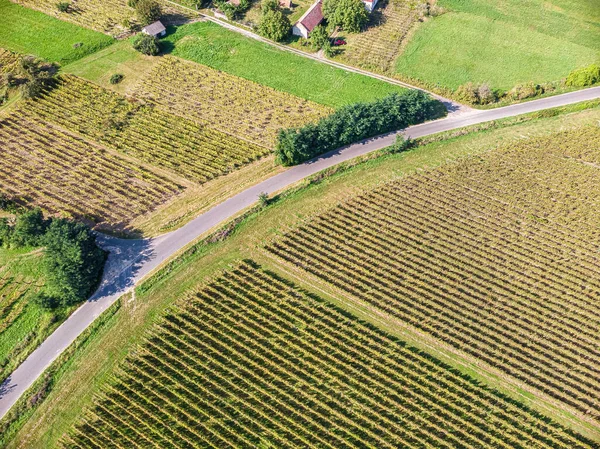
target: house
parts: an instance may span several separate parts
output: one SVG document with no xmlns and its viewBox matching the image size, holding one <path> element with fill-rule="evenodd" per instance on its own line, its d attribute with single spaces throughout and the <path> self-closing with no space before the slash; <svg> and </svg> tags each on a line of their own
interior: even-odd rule
<svg viewBox="0 0 600 449">
<path fill-rule="evenodd" d="M 379 0 L 362 0 L 365 5 L 366 8 L 369 13 L 372 13 L 378 1 Z"/>
<path fill-rule="evenodd" d="M 294 25 L 292 31 L 294 35 L 301 36 L 305 38 L 308 38 L 313 29 L 317 27 L 324 19 L 322 11 L 322 0 L 317 0 L 304 14 Z"/>
<path fill-rule="evenodd" d="M 166 35 L 166 29 L 164 25 L 159 21 L 157 21 L 147 26 L 142 29 L 144 33 L 154 37 L 161 37 Z"/>
</svg>

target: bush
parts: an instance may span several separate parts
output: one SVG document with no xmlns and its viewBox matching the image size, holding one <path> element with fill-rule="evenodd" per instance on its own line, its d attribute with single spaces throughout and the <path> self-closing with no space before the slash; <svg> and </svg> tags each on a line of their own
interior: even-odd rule
<svg viewBox="0 0 600 449">
<path fill-rule="evenodd" d="M 455 97 L 460 101 L 469 104 L 489 104 L 498 100 L 498 96 L 487 83 L 476 85 L 471 82 L 465 84 L 460 86 L 455 92 Z"/>
<path fill-rule="evenodd" d="M 41 209 L 37 208 L 18 215 L 12 230 L 12 234 L 10 240 L 11 247 L 24 247 L 29 246 L 33 247 L 42 245 L 42 239 L 49 224 L 47 220 L 44 219 Z"/>
<path fill-rule="evenodd" d="M 159 43 L 158 39 L 152 36 L 148 35 L 144 33 L 139 33 L 134 39 L 132 44 L 134 49 L 146 55 L 153 56 L 157 55 L 160 51 Z"/>
<path fill-rule="evenodd" d="M 258 197 L 259 203 L 263 208 L 268 206 L 270 204 L 271 200 L 266 192 L 261 192 Z"/>
<path fill-rule="evenodd" d="M 21 85 L 21 89 L 22 95 L 26 98 L 34 98 L 38 96 L 47 88 L 52 86 L 55 77 L 58 71 L 58 66 L 52 63 L 48 63 L 42 60 L 32 56 L 23 56 L 20 62 L 19 72 L 20 72 L 18 80 L 14 77 L 13 82 Z"/>
<path fill-rule="evenodd" d="M 46 288 L 50 296 L 60 298 L 62 305 L 70 305 L 86 299 L 99 280 L 105 258 L 104 253 L 95 243 L 95 236 L 89 228 L 83 224 L 62 219 L 54 219 L 49 226 L 44 237 L 45 252 L 44 267 L 46 278 Z"/>
<path fill-rule="evenodd" d="M 53 310 L 61 306 L 61 301 L 57 298 L 49 295 L 44 292 L 39 292 L 30 297 L 29 302 L 44 310 Z"/>
<path fill-rule="evenodd" d="M 137 18 L 141 25 L 144 26 L 152 23 L 158 20 L 161 16 L 161 9 L 160 5 L 157 1 L 153 0 L 138 0 L 134 2 Z"/>
<path fill-rule="evenodd" d="M 518 84 L 512 89 L 508 93 L 509 97 L 515 100 L 520 100 L 529 98 L 534 97 L 543 93 L 543 89 L 540 86 L 533 83 L 525 83 L 523 84 Z"/>
<path fill-rule="evenodd" d="M 68 2 L 58 2 L 56 6 L 58 10 L 59 11 L 64 13 L 68 12 L 70 5 L 70 3 Z"/>
<path fill-rule="evenodd" d="M 590 66 L 574 70 L 570 73 L 566 79 L 565 84 L 571 87 L 583 87 L 590 86 L 599 82 L 600 82 L 600 64 L 592 64 Z"/>
<path fill-rule="evenodd" d="M 274 11 L 279 9 L 279 4 L 278 0 L 263 0 L 261 4 L 261 10 L 263 14 L 267 11 L 273 10 Z"/>
<path fill-rule="evenodd" d="M 491 88 L 488 84 L 484 83 L 477 87 L 477 96 L 479 104 L 488 104 L 493 103 L 497 101 L 497 96 L 495 92 Z"/>
<path fill-rule="evenodd" d="M 323 25 L 319 25 L 314 29 L 310 35 L 309 39 L 312 47 L 316 49 L 321 49 L 325 47 L 329 42 L 329 34 L 326 29 Z"/>
<path fill-rule="evenodd" d="M 258 28 L 259 34 L 277 42 L 284 40 L 291 33 L 291 24 L 287 16 L 279 9 L 268 9 L 263 12 Z"/>
<path fill-rule="evenodd" d="M 396 142 L 390 146 L 386 149 L 388 153 L 393 154 L 400 153 L 409 149 L 413 147 L 414 143 L 412 139 L 404 137 L 402 134 L 398 134 L 396 138 Z"/>
<path fill-rule="evenodd" d="M 279 163 L 286 165 L 293 165 L 303 162 L 321 154 L 364 139 L 419 123 L 431 119 L 438 118 L 446 114 L 446 110 L 442 103 L 433 99 L 423 92 L 416 90 L 411 90 L 399 94 L 395 93 L 384 98 L 371 103 L 359 103 L 341 108 L 331 115 L 321 120 L 316 124 L 309 124 L 301 128 L 284 129 L 279 131 L 276 149 L 276 156 Z"/>
<path fill-rule="evenodd" d="M 331 27 L 339 27 L 347 32 L 358 33 L 366 24 L 368 20 L 368 14 L 362 0 L 324 0 L 323 5 L 323 14 Z"/>
<path fill-rule="evenodd" d="M 110 84 L 112 84 L 114 85 L 119 83 L 123 80 L 124 76 L 125 75 L 119 74 L 113 74 L 110 79 Z"/>
</svg>

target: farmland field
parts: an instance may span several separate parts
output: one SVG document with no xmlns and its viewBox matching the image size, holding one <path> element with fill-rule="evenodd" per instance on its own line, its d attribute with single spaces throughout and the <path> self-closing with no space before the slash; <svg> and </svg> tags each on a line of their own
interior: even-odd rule
<svg viewBox="0 0 600 449">
<path fill-rule="evenodd" d="M 430 361 L 437 359 L 461 372 L 451 372 L 453 379 L 462 378 L 459 385 L 471 384 L 475 380 L 480 385 L 475 391 L 485 391 L 488 398 L 494 398 L 496 406 L 502 408 L 506 403 L 511 416 L 532 417 L 526 436 L 516 429 L 511 433 L 512 426 L 525 422 L 506 423 L 505 437 L 509 439 L 502 447 L 546 447 L 548 442 L 542 442 L 538 445 L 528 440 L 541 421 L 557 430 L 544 432 L 544 436 L 552 438 L 566 434 L 557 425 L 572 428 L 574 432 L 600 442 L 600 428 L 591 416 L 580 414 L 573 408 L 508 375 L 503 371 L 491 368 L 484 361 L 456 349 L 445 342 L 422 331 L 413 330 L 399 319 L 393 317 L 368 302 L 352 296 L 347 292 L 319 279 L 302 268 L 294 267 L 280 258 L 265 250 L 265 246 L 282 241 L 284 235 L 328 212 L 337 204 L 343 205 L 357 196 L 363 196 L 386 185 L 410 181 L 414 175 L 426 167 L 430 168 L 424 173 L 430 175 L 436 167 L 444 171 L 455 164 L 470 160 L 476 163 L 482 158 L 490 158 L 497 150 L 498 145 L 514 148 L 530 139 L 542 142 L 539 138 L 560 130 L 568 131 L 573 136 L 583 127 L 596 127 L 600 114 L 597 108 L 548 118 L 539 118 L 524 122 L 516 120 L 511 125 L 431 143 L 406 152 L 374 158 L 336 173 L 305 184 L 298 190 L 285 195 L 282 200 L 276 201 L 266 208 L 244 219 L 235 229 L 217 233 L 219 239 L 211 237 L 208 241 L 195 246 L 136 288 L 135 297 L 124 298 L 122 305 L 105 329 L 100 330 L 87 347 L 75 355 L 72 362 L 60 377 L 47 398 L 7 445 L 7 449 L 15 449 L 21 447 L 33 447 L 56 448 L 60 439 L 67 447 L 74 443 L 62 437 L 68 434 L 72 440 L 78 438 L 75 426 L 82 430 L 82 418 L 95 425 L 96 430 L 91 429 L 92 438 L 105 438 L 99 432 L 106 435 L 107 427 L 115 421 L 105 415 L 113 410 L 110 401 L 120 401 L 119 393 L 126 395 L 132 406 L 122 413 L 112 412 L 124 420 L 118 428 L 125 436 L 114 430 L 114 437 L 122 447 L 136 447 L 124 441 L 127 437 L 134 438 L 139 445 L 147 447 L 154 446 L 126 426 L 134 423 L 132 414 L 143 416 L 143 409 L 152 407 L 159 399 L 151 393 L 146 394 L 148 401 L 138 400 L 134 394 L 127 394 L 124 388 L 119 387 L 121 374 L 126 375 L 127 370 L 150 372 L 144 360 L 156 366 L 147 352 L 158 353 L 144 343 L 149 335 L 158 335 L 160 328 L 170 324 L 161 318 L 165 313 L 175 316 L 180 313 L 186 312 L 200 322 L 196 327 L 202 331 L 215 321 L 201 319 L 209 313 L 213 319 L 232 319 L 237 326 L 230 326 L 231 332 L 245 333 L 251 323 L 262 326 L 280 323 L 269 316 L 260 322 L 249 308 L 228 311 L 235 304 L 240 304 L 248 287 L 242 284 L 237 290 L 230 289 L 224 279 L 239 260 L 252 259 L 259 263 L 266 271 L 277 273 L 278 278 L 292 280 L 299 288 L 286 287 L 282 289 L 280 299 L 267 302 L 274 312 L 272 316 L 284 318 L 284 312 L 294 316 L 301 305 L 308 304 L 311 310 L 344 310 L 345 320 L 337 326 L 339 335 L 348 335 L 347 325 L 355 329 L 367 329 L 370 334 L 361 334 L 361 338 L 352 338 L 352 346 L 363 348 L 373 335 L 371 326 L 375 326 L 381 331 L 374 331 L 378 336 L 386 332 L 385 341 L 391 340 L 390 334 L 406 343 L 406 347 L 396 350 L 402 343 L 390 343 L 390 350 L 380 353 L 392 361 L 406 353 L 407 347 L 419 348 L 423 356 L 430 353 Z M 194 389 L 194 395 L 188 394 L 183 388 L 189 388 L 188 377 L 169 374 L 173 380 L 166 380 L 161 374 L 148 384 L 158 396 L 171 400 L 171 404 L 164 403 L 156 416 L 167 424 L 161 424 L 150 418 L 137 421 L 136 430 L 149 438 L 160 438 L 151 428 L 163 433 L 163 439 L 157 445 L 161 447 L 170 447 L 169 441 L 178 441 L 171 446 L 184 446 L 189 445 L 181 442 L 185 438 L 199 445 L 215 435 L 214 446 L 223 447 L 222 440 L 217 440 L 215 434 L 221 430 L 225 436 L 229 425 L 236 429 L 242 428 L 259 433 L 252 425 L 265 427 L 268 423 L 275 423 L 278 427 L 270 427 L 260 434 L 267 440 L 278 436 L 281 428 L 280 422 L 288 423 L 303 432 L 304 438 L 324 438 L 325 432 L 318 427 L 312 432 L 306 431 L 305 421 L 295 421 L 294 415 L 284 422 L 281 414 L 267 413 L 265 408 L 254 407 L 255 412 L 261 411 L 264 418 L 251 421 L 241 414 L 229 421 L 224 421 L 222 414 L 236 410 L 246 412 L 244 404 L 259 398 L 265 406 L 272 406 L 274 400 L 283 398 L 274 394 L 239 396 L 239 387 L 253 394 L 260 385 L 254 382 L 248 387 L 246 381 L 235 384 L 237 372 L 233 371 L 231 358 L 216 360 L 209 369 L 222 377 L 205 376 L 207 382 L 222 384 L 225 373 L 231 373 L 231 383 L 212 391 L 224 400 L 211 402 L 217 417 L 210 422 L 197 417 L 198 427 L 191 426 L 187 420 L 200 414 L 208 402 L 197 400 L 207 389 Z M 279 340 L 264 331 L 260 339 L 239 339 L 240 343 L 254 342 L 267 350 L 287 350 L 286 343 L 299 344 L 303 341 L 310 341 L 310 348 L 303 353 L 298 351 L 294 353 L 296 357 L 288 359 L 300 369 L 310 357 L 319 358 L 325 351 L 327 356 L 336 356 L 337 352 L 330 354 L 320 345 L 321 339 L 315 339 L 315 334 L 306 334 L 314 329 L 322 330 L 323 326 L 302 327 L 302 321 L 296 320 L 297 333 L 293 339 L 282 333 Z M 454 414 L 453 404 L 459 404 L 450 401 L 453 392 L 440 388 L 437 393 L 448 414 L 439 417 L 436 407 L 420 414 L 421 420 L 415 424 L 410 417 L 402 423 L 413 423 L 411 428 L 395 425 L 386 425 L 387 420 L 402 416 L 382 413 L 380 425 L 385 430 L 378 434 L 380 438 L 393 440 L 395 432 L 406 428 L 407 438 L 414 434 L 429 439 L 436 428 L 430 426 L 434 416 L 442 422 L 450 422 L 454 419 L 462 419 Z M 330 383 L 336 379 L 330 371 L 324 372 L 315 370 L 307 379 L 314 379 L 310 386 L 302 388 L 306 383 L 298 383 L 299 395 L 304 392 L 342 392 L 337 395 L 331 395 L 332 401 L 348 401 L 353 405 L 362 390 L 358 384 L 351 382 L 355 376 L 350 376 L 348 383 Z M 323 416 L 331 421 L 345 419 L 344 423 L 351 422 L 361 423 L 370 419 L 370 413 L 374 410 L 369 402 L 364 401 L 354 409 L 350 407 L 334 408 L 327 414 L 327 409 L 313 409 L 314 404 L 303 401 L 305 410 L 316 411 L 307 416 Z M 472 438 L 483 437 L 479 431 L 463 425 L 455 434 L 439 433 L 438 438 L 460 438 L 466 433 L 465 448 L 495 447 L 491 444 L 476 444 Z M 200 286 L 214 283 L 225 286 L 228 291 L 237 293 L 236 297 L 226 300 L 216 293 L 201 303 L 198 296 L 190 296 L 192 292 L 204 291 Z M 369 363 L 363 363 L 361 358 L 354 366 L 341 365 L 349 372 L 355 373 L 355 369 L 359 369 L 364 380 L 373 379 L 380 366 L 379 361 L 369 356 Z M 489 439 L 499 445 L 494 429 L 503 424 L 498 415 L 494 415 L 495 408 L 487 408 L 489 421 L 486 425 L 489 430 Z M 203 383 L 196 377 L 206 359 L 198 357 L 198 361 L 183 359 L 197 371 L 188 371 L 203 388 L 209 384 Z M 181 343 L 168 335 L 163 344 L 158 338 L 151 341 L 159 349 L 164 343 L 175 355 L 175 349 L 168 345 L 171 341 L 177 345 Z M 570 263 L 574 270 L 580 265 L 575 253 L 570 260 L 557 260 L 556 267 Z M 415 397 L 408 394 L 422 395 L 422 389 L 406 387 L 399 398 Z M 283 308 L 282 300 L 291 297 L 300 304 L 292 310 Z M 246 363 L 243 373 L 254 372 L 261 377 L 265 372 Z M 285 386 L 286 390 L 294 388 L 296 384 L 286 379 L 280 383 L 272 383 L 273 387 Z M 336 433 L 345 425 L 330 428 L 334 438 L 345 438 L 347 434 Z M 565 320 L 574 313 L 575 306 L 570 303 L 564 308 Z M 405 218 L 415 221 L 415 226 L 421 223 L 420 215 L 404 213 Z M 439 378 L 446 380 L 445 375 L 432 374 L 427 380 L 427 386 Z M 453 222 L 459 220 L 435 208 L 431 213 L 444 217 L 449 216 Z M 486 218 L 484 213 L 474 209 L 468 212 L 475 218 Z M 278 284 L 269 275 L 266 288 L 273 290 Z M 556 312 L 548 313 L 545 320 L 557 319 L 557 324 L 565 328 L 557 318 Z M 481 411 L 479 402 L 469 409 L 464 409 L 465 413 Z M 219 351 L 225 346 L 233 348 L 229 341 L 224 341 L 214 347 Z M 407 265 L 414 259 L 409 252 L 398 253 L 400 258 L 406 254 Z M 191 402 L 192 406 L 187 407 L 185 413 L 176 413 L 176 409 Z M 195 347 L 194 341 L 188 340 L 181 330 L 178 337 Z M 384 395 L 385 390 L 370 389 L 369 394 Z M 340 229 L 340 241 L 352 243 Z M 482 296 L 481 307 L 488 307 L 489 298 Z M 165 357 L 164 361 L 181 371 L 181 367 Z M 261 297 L 268 298 L 267 294 L 258 293 L 253 300 L 261 302 Z M 532 227 L 544 225 L 536 219 L 530 218 Z M 314 295 L 335 306 L 339 309 L 320 303 Z M 507 317 L 506 324 L 512 332 L 516 327 Z M 97 423 L 94 414 L 104 416 L 104 423 Z M 505 223 L 497 216 L 492 216 L 490 222 Z M 414 401 L 415 406 L 428 406 L 429 402 Z M 179 427 L 172 425 L 174 419 L 179 419 L 184 423 Z M 349 314 L 371 324 L 359 324 Z M 591 140 L 589 135 L 582 132 L 582 141 Z M 508 278 L 504 283 L 510 287 L 516 282 Z M 492 236 L 505 237 L 494 228 Z M 202 439 L 195 438 L 190 432 L 201 433 Z M 381 233 L 383 239 L 387 229 L 380 225 Z M 99 404 L 107 411 L 99 411 L 94 404 Z M 472 309 L 465 307 L 465 312 L 472 316 Z M 388 395 L 386 400 L 396 401 L 396 397 Z M 537 412 L 535 416 L 527 411 L 527 407 Z M 531 354 L 531 349 L 525 344 L 523 349 Z M 434 372 L 448 373 L 446 368 L 440 366 L 441 371 Z M 370 434 L 360 434 L 363 438 L 376 433 L 372 430 Z M 161 365 L 161 372 L 167 374 L 167 368 Z M 232 440 L 232 444 L 244 445 L 238 440 Z M 463 254 L 462 247 L 457 247 L 457 254 Z M 460 447 L 451 440 L 449 447 Z M 385 245 L 395 251 L 394 247 L 386 241 Z M 277 402 L 289 408 L 289 402 Z M 444 286 L 439 280 L 431 284 Z M 528 235 L 523 231 L 520 242 Z M 245 430 L 239 435 L 249 435 L 249 431 Z M 164 380 L 164 388 L 156 384 Z M 572 341 L 572 336 L 565 333 L 565 337 Z M 365 252 L 370 251 L 369 247 L 364 243 Z M 388 211 L 396 212 L 392 204 Z M 532 325 L 533 331 L 543 331 Z M 572 371 L 579 377 L 576 366 Z M 206 357 L 213 353 L 204 350 Z M 496 391 L 511 399 L 502 398 Z M 519 438 L 526 442 L 519 446 Z M 499 256 L 506 257 L 504 253 L 497 252 Z M 497 306 L 500 312 L 507 309 Z M 558 355 L 565 354 L 564 350 L 560 350 Z M 266 348 L 263 342 L 272 344 Z M 346 386 L 346 390 L 334 390 Z M 210 342 L 202 341 L 203 347 Z M 137 366 L 132 365 L 136 361 L 140 361 Z M 417 396 L 426 400 L 428 396 Z M 382 410 L 393 410 L 386 406 Z M 487 267 L 481 262 L 482 270 Z M 523 314 L 522 319 L 531 317 Z M 297 290 L 301 296 L 294 296 Z M 177 358 L 184 358 L 177 352 Z M 133 382 L 130 388 L 137 388 Z M 360 447 L 360 441 L 353 445 Z M 398 264 L 389 266 L 396 269 Z M 254 356 L 248 351 L 247 357 Z M 505 217 L 503 210 L 500 217 Z M 423 244 L 421 252 L 426 249 Z M 224 332 L 218 335 L 225 337 Z M 314 415 L 323 411 L 322 415 Z M 371 446 L 379 447 L 378 443 Z M 591 160 L 588 155 L 585 160 Z M 315 259 L 314 264 L 320 263 Z"/>
<path fill-rule="evenodd" d="M 135 91 L 136 95 L 150 100 L 166 110 L 184 117 L 188 117 L 270 148 L 274 147 L 277 131 L 281 128 L 296 127 L 315 121 L 331 113 L 331 109 L 277 90 L 197 64 L 186 62 L 176 58 L 164 57 L 160 64 L 156 65 Z"/>
<path fill-rule="evenodd" d="M 37 252 L 31 252 L 27 249 L 21 250 L 13 250 L 0 248 L 0 379 L 4 379 L 24 357 L 31 350 L 44 338 L 55 325 L 55 318 L 52 312 L 43 311 L 36 306 L 28 303 L 31 297 L 43 288 L 44 280 L 40 267 L 41 254 Z"/>
<path fill-rule="evenodd" d="M 396 319 L 482 361 L 600 421 L 599 315 L 596 304 L 600 295 L 600 258 L 597 251 L 600 238 L 597 216 L 600 212 L 600 173 L 597 166 L 600 129 L 596 126 L 520 143 L 383 186 L 340 205 L 270 244 L 269 252 L 335 287 L 336 291 L 370 305 Z"/>
<path fill-rule="evenodd" d="M 172 54 L 257 83 L 333 108 L 362 101 L 370 101 L 404 89 L 403 88 L 359 74 L 344 71 L 273 47 L 267 44 L 248 38 L 210 22 L 198 22 L 171 29 L 170 34 L 163 40 L 167 48 Z"/>
<path fill-rule="evenodd" d="M 453 89 L 469 81 L 477 83 L 488 83 L 495 89 L 509 89 L 519 83 L 531 81 L 537 83 L 557 81 L 565 77 L 571 70 L 597 62 L 600 55 L 600 14 L 596 2 L 585 0 L 522 1 L 518 0 L 439 0 L 437 4 L 449 11 L 422 23 L 396 63 L 397 73 L 435 85 Z"/>
<path fill-rule="evenodd" d="M 0 0 L 0 27 L 2 31 L 0 35 L 0 47 L 22 54 L 32 54 L 52 62 L 67 64 L 99 50 L 113 43 L 114 39 L 101 33 L 83 28 L 57 19 L 36 11 L 15 4 L 8 0 Z M 53 7 L 56 8 L 56 2 L 52 2 Z"/>
<path fill-rule="evenodd" d="M 422 1 L 416 0 L 381 0 L 369 17 L 369 21 L 365 30 L 355 34 L 349 34 L 342 32 L 338 35 L 348 42 L 338 59 L 343 62 L 377 72 L 394 73 L 394 64 L 399 54 L 407 36 L 420 14 Z"/>
<path fill-rule="evenodd" d="M 3 144 L 0 150 L 0 191 L 24 205 L 39 206 L 52 213 L 62 213 L 94 223 L 102 223 L 107 226 L 123 224 L 135 216 L 149 211 L 180 191 L 180 187 L 176 183 L 113 153 L 102 147 L 55 126 L 50 122 L 16 111 L 0 121 L 0 138 Z"/>
<path fill-rule="evenodd" d="M 592 443 L 477 385 L 428 356 L 359 321 L 340 310 L 305 294 L 250 262 L 243 262 L 181 301 L 154 327 L 145 341 L 121 367 L 116 381 L 107 387 L 64 442 L 64 448 L 127 447 L 325 447 L 329 448 L 358 447 L 509 447 L 515 443 L 527 447 L 578 448 L 593 447 Z"/>
</svg>

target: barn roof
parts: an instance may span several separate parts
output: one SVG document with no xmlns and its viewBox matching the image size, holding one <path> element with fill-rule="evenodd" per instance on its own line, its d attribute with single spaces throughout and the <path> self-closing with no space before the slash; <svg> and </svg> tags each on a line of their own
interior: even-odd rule
<svg viewBox="0 0 600 449">
<path fill-rule="evenodd" d="M 322 6 L 322 2 L 323 1 L 319 0 L 314 3 L 298 21 L 300 23 L 310 32 L 320 24 L 323 20 Z"/>
<path fill-rule="evenodd" d="M 150 35 L 155 36 L 161 33 L 166 30 L 165 26 L 159 21 L 157 21 L 143 28 L 143 31 Z"/>
</svg>

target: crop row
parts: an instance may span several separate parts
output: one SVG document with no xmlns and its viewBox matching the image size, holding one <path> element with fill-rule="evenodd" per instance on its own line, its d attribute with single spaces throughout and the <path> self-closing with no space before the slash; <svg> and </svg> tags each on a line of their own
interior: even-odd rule
<svg viewBox="0 0 600 449">
<path fill-rule="evenodd" d="M 28 103 L 22 112 L 32 117 L 41 117 L 60 126 L 91 138 L 119 151 L 142 160 L 160 168 L 166 169 L 200 183 L 230 172 L 267 154 L 269 150 L 229 135 L 139 103 L 76 77 L 66 76 L 61 79 L 60 87 L 53 89 L 40 99 Z"/>
<path fill-rule="evenodd" d="M 53 126 L 48 122 L 23 115 L 17 112 L 0 121 L 0 141 L 4 142 L 0 149 L 0 191 L 20 203 L 40 207 L 52 213 L 65 213 L 94 223 L 115 224 L 126 222 L 135 216 L 148 212 L 180 191 L 180 186 L 104 149 Z"/>
<path fill-rule="evenodd" d="M 462 186 L 458 175 L 449 174 L 455 167 L 441 174 L 432 172 L 392 183 L 334 208 L 269 245 L 269 251 L 362 300 L 443 341 L 593 416 L 600 418 L 600 356 L 598 331 L 600 320 L 597 302 L 600 297 L 600 261 L 593 244 L 567 229 L 524 217 L 493 197 L 494 186 L 487 183 L 486 195 L 470 184 Z M 478 168 L 487 174 L 487 168 L 480 163 Z"/>
<path fill-rule="evenodd" d="M 8 50 L 0 48 L 0 88 L 5 82 L 3 74 L 10 72 L 15 68 L 19 61 L 19 55 Z"/>
<path fill-rule="evenodd" d="M 164 57 L 138 87 L 136 94 L 147 99 L 172 113 L 191 118 L 200 122 L 271 148 L 274 146 L 277 131 L 282 128 L 297 127 L 325 116 L 332 112 L 329 108 L 262 85 L 203 66 L 171 57 Z"/>
<path fill-rule="evenodd" d="M 182 301 L 161 320 L 122 366 L 118 374 L 62 442 L 65 448 L 118 447 L 237 447 L 319 447 L 332 449 L 362 447 L 395 448 L 453 447 L 470 448 L 488 447 L 507 448 L 581 448 L 594 446 L 581 437 L 477 384 L 426 355 L 406 346 L 330 305 L 308 296 L 249 262 L 243 262 Z"/>
</svg>

